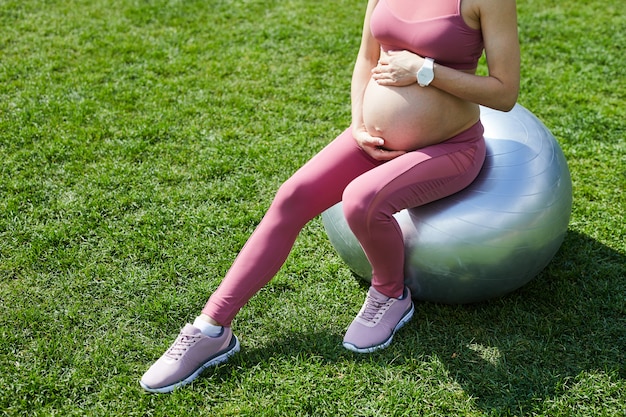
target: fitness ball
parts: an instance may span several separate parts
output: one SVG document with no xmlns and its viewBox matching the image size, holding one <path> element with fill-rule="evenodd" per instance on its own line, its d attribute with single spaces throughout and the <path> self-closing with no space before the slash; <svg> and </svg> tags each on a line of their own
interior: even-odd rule
<svg viewBox="0 0 626 417">
<path fill-rule="evenodd" d="M 483 168 L 473 183 L 462 191 L 420 207 L 403 210 L 394 215 L 402 230 L 405 244 L 405 282 L 416 300 L 453 304 L 472 303 L 502 296 L 525 285 L 547 266 L 562 244 L 568 226 L 572 205 L 572 184 L 566 160 L 555 138 L 541 121 L 523 106 L 517 104 L 509 113 L 481 107 L 481 119 L 484 126 L 487 154 Z M 359 243 L 346 222 L 340 202 L 322 213 L 322 221 L 333 247 L 354 273 L 367 281 L 371 281 L 371 267 Z"/>
</svg>

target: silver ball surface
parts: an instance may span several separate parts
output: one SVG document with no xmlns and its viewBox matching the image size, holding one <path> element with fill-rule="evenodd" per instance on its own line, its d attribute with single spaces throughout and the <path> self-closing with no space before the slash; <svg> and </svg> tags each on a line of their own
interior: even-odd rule
<svg viewBox="0 0 626 417">
<path fill-rule="evenodd" d="M 404 235 L 405 247 L 405 282 L 417 300 L 454 304 L 478 302 L 504 295 L 525 285 L 549 264 L 561 245 L 568 227 L 572 204 L 572 185 L 568 166 L 558 142 L 542 122 L 518 103 L 509 113 L 481 107 L 481 119 L 484 126 L 487 151 L 486 161 L 479 175 L 471 185 L 456 194 L 420 207 L 403 210 L 395 215 Z M 360 245 L 348 226 L 340 203 L 322 213 L 322 220 L 332 245 L 354 273 L 367 281 L 371 280 L 371 267 Z"/>
</svg>

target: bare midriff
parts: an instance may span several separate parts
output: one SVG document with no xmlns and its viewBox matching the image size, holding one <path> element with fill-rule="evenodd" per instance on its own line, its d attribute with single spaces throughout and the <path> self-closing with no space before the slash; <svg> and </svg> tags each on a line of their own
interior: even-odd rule
<svg viewBox="0 0 626 417">
<path fill-rule="evenodd" d="M 401 87 L 387 86 L 381 86 L 371 79 L 364 94 L 363 103 L 363 118 L 365 126 L 370 135 L 383 138 L 385 142 L 383 148 L 391 150 L 402 150 L 409 151 L 442 142 L 469 128 L 479 120 L 479 106 L 464 100 L 431 86 L 421 87 L 416 84 Z"/>
</svg>

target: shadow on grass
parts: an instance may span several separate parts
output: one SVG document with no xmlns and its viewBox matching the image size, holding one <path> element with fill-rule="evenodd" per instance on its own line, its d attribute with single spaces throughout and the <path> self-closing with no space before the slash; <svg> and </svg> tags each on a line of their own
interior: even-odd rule
<svg viewBox="0 0 626 417">
<path fill-rule="evenodd" d="M 626 256 L 584 235 L 569 231 L 559 252 L 545 270 L 526 286 L 511 294 L 498 300 L 467 306 L 448 306 L 421 304 L 411 331 L 397 342 L 421 346 L 418 350 L 407 350 L 407 354 L 415 354 L 435 357 L 444 364 L 449 374 L 475 401 L 476 405 L 485 410 L 527 410 L 546 400 L 557 400 L 576 385 L 582 384 L 593 374 L 601 374 L 607 378 L 626 379 L 626 296 L 625 270 Z M 577 387 L 584 393 L 585 387 Z"/>
<path fill-rule="evenodd" d="M 606 379 L 626 379 L 626 318 L 626 284 L 624 280 L 626 260 L 624 255 L 582 234 L 569 232 L 559 252 L 547 268 L 526 286 L 503 298 L 473 305 L 444 305 L 425 303 L 417 304 L 414 319 L 398 333 L 391 347 L 374 355 L 354 355 L 339 346 L 342 335 L 320 332 L 312 334 L 299 333 L 288 336 L 269 347 L 247 350 L 241 360 L 249 365 L 273 358 L 314 355 L 323 363 L 346 361 L 363 361 L 364 365 L 382 369 L 395 369 L 400 373 L 417 372 L 415 378 L 419 379 L 420 365 L 427 362 L 442 367 L 447 378 L 473 399 L 475 406 L 485 411 L 510 412 L 528 411 L 571 394 L 572 388 L 583 390 L 587 379 L 599 375 Z M 228 377 L 219 370 L 213 377 Z"/>
</svg>

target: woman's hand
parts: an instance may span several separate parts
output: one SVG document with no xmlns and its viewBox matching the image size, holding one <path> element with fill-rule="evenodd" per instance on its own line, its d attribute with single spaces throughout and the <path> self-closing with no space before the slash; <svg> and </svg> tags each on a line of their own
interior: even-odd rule
<svg viewBox="0 0 626 417">
<path fill-rule="evenodd" d="M 379 85 L 392 86 L 406 86 L 417 82 L 416 78 L 416 74 L 423 63 L 423 58 L 418 55 L 408 51 L 405 50 L 401 51 L 394 51 L 382 52 L 377 66 L 372 69 L 372 77 Z"/>
<path fill-rule="evenodd" d="M 383 161 L 391 160 L 406 153 L 406 151 L 389 150 L 384 148 L 385 142 L 383 138 L 371 136 L 364 128 L 354 129 L 353 135 L 358 145 L 371 157 L 376 160 Z"/>
</svg>

